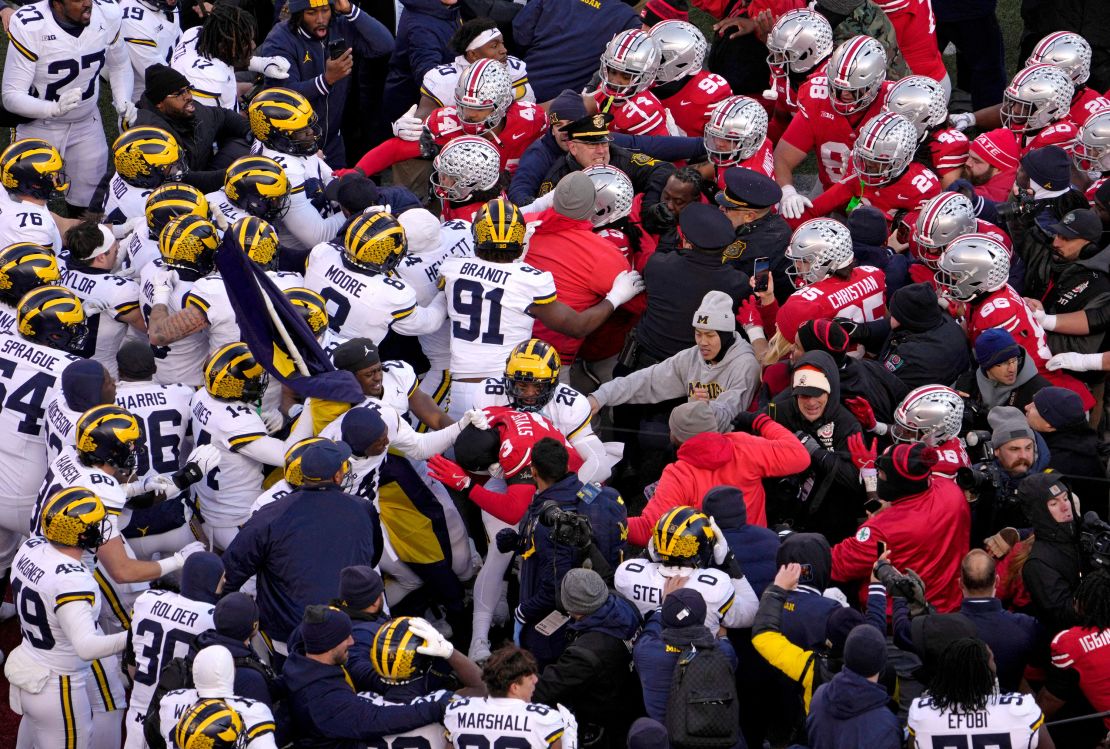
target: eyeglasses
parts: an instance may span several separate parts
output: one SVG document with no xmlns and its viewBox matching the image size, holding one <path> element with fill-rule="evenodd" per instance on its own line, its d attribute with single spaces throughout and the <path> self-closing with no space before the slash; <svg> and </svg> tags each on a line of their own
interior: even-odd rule
<svg viewBox="0 0 1110 749">
<path fill-rule="evenodd" d="M 172 93 L 168 94 L 166 98 L 179 98 L 191 93 L 190 87 L 185 87 L 181 89 Z"/>
</svg>

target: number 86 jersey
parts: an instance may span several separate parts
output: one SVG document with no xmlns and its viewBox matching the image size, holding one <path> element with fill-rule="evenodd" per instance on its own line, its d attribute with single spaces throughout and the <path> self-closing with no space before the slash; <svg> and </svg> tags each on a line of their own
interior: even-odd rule
<svg viewBox="0 0 1110 749">
<path fill-rule="evenodd" d="M 443 721 L 448 739 L 454 749 L 548 749 L 558 742 L 566 749 L 576 746 L 576 727 L 565 719 L 562 710 L 513 698 L 485 697 L 453 700 L 448 706 Z"/>
</svg>

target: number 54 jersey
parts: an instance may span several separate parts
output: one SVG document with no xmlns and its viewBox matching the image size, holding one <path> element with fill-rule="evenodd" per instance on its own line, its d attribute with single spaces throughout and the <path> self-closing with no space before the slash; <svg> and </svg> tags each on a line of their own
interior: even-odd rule
<svg viewBox="0 0 1110 749">
<path fill-rule="evenodd" d="M 568 725 L 559 709 L 512 698 L 484 697 L 454 700 L 448 705 L 443 722 L 447 736 L 454 749 L 546 749 L 562 738 L 564 748 L 576 744 L 576 736 L 564 735 L 569 730 L 572 734 L 576 728 Z"/>
</svg>

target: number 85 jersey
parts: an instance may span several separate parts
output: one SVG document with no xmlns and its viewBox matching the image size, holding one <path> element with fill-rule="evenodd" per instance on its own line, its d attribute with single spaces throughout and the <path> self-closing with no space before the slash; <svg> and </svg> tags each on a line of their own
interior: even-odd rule
<svg viewBox="0 0 1110 749">
<path fill-rule="evenodd" d="M 455 749 L 547 749 L 560 740 L 564 749 L 577 744 L 575 736 L 565 734 L 575 732 L 575 726 L 568 726 L 560 709 L 512 698 L 485 697 L 453 700 L 448 706 L 443 721 L 448 739 Z"/>
</svg>

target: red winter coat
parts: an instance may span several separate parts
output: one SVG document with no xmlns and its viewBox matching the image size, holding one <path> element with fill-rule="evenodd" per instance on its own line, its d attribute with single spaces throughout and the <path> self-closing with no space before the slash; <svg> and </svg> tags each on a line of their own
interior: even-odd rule
<svg viewBox="0 0 1110 749">
<path fill-rule="evenodd" d="M 743 492 L 749 525 L 766 527 L 765 494 L 761 482 L 762 478 L 786 476 L 805 471 L 810 465 L 809 454 L 792 432 L 763 414 L 756 418 L 752 429 L 760 436 L 744 433 L 721 434 L 713 432 L 699 434 L 682 444 L 677 450 L 678 460 L 665 468 L 653 496 L 639 517 L 628 518 L 629 542 L 646 547 L 657 520 L 673 507 L 686 505 L 700 509 L 705 495 L 712 488 L 724 485 L 736 487 Z"/>
<path fill-rule="evenodd" d="M 832 580 L 842 582 L 861 581 L 861 600 L 865 600 L 872 567 L 877 558 L 877 542 L 884 541 L 890 551 L 890 563 L 900 571 L 913 570 L 923 579 L 927 599 L 943 614 L 959 610 L 962 598 L 959 582 L 961 561 L 969 550 L 970 510 L 964 494 L 953 481 L 934 477 L 927 491 L 900 500 L 873 516 L 859 528 L 855 536 L 840 542 L 832 550 Z"/>
</svg>

